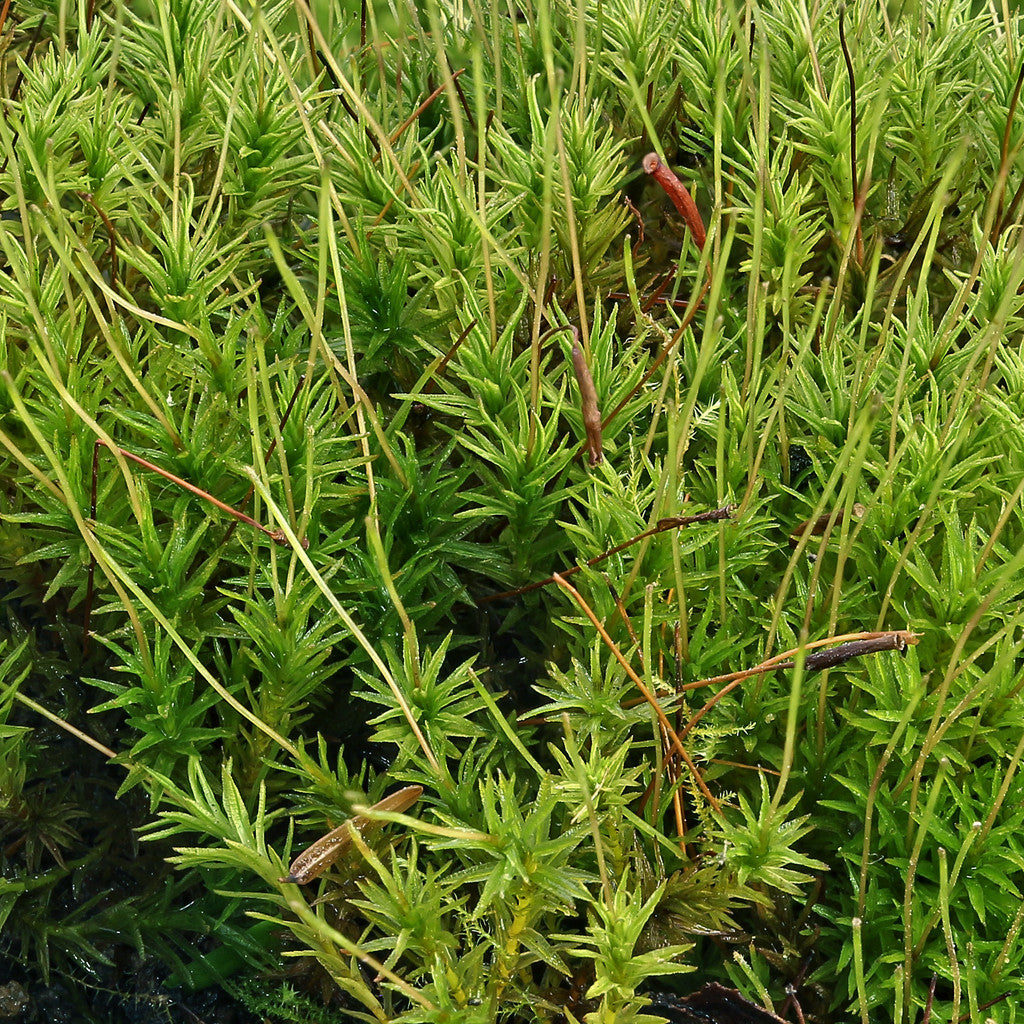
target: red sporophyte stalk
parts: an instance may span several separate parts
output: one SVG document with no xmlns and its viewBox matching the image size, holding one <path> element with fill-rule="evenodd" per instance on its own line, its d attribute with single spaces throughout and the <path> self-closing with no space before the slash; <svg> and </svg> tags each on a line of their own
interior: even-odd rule
<svg viewBox="0 0 1024 1024">
<path fill-rule="evenodd" d="M 642 165 L 645 172 L 653 176 L 667 194 L 686 223 L 698 247 L 703 250 L 706 237 L 706 230 L 696 205 L 688 190 L 668 166 L 663 163 L 656 153 L 650 152 L 643 158 Z"/>
</svg>

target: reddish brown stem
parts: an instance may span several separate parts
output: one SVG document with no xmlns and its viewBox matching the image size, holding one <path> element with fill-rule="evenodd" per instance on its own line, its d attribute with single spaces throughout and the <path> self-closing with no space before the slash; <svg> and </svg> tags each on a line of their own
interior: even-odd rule
<svg viewBox="0 0 1024 1024">
<path fill-rule="evenodd" d="M 273 530 L 246 514 L 223 502 L 208 492 L 131 452 L 115 445 L 113 449 L 127 459 L 162 477 L 210 503 L 240 521 L 260 531 L 273 541 L 286 546 L 288 541 L 282 530 Z M 101 438 L 95 444 L 110 447 Z M 304 539 L 303 546 L 308 549 L 308 539 Z"/>
<path fill-rule="evenodd" d="M 656 153 L 650 152 L 642 160 L 643 170 L 654 178 L 664 190 L 686 223 L 699 249 L 703 249 L 706 238 L 706 230 L 696 205 L 690 193 L 670 168 L 662 162 Z"/>
<path fill-rule="evenodd" d="M 388 139 L 393 146 L 405 131 L 423 114 L 445 89 L 445 85 L 443 84 L 433 90 L 428 96 L 417 108 L 392 134 Z M 460 69 L 452 74 L 453 81 L 458 85 L 458 77 L 464 73 L 465 69 Z"/>
<path fill-rule="evenodd" d="M 641 310 L 646 313 L 649 309 L 655 305 L 670 306 L 675 309 L 684 310 L 687 308 L 687 300 L 676 298 L 675 299 L 666 297 L 660 294 L 656 294 L 646 299 Z M 624 292 L 609 292 L 607 297 L 612 300 L 619 301 L 624 301 L 630 298 L 629 294 Z"/>
<path fill-rule="evenodd" d="M 97 514 L 97 490 L 99 450 L 101 446 L 109 448 L 125 458 L 162 477 L 214 505 L 236 519 L 264 533 L 270 540 L 283 546 L 288 546 L 288 538 L 282 530 L 272 530 L 246 514 L 219 500 L 211 494 L 124 448 L 109 445 L 102 439 L 97 439 L 94 444 L 90 509 L 91 519 L 95 522 Z M 90 631 L 95 569 L 95 556 L 90 558 L 87 574 L 87 590 L 83 618 L 83 654 L 88 651 Z M 309 548 L 308 538 L 301 538 L 303 549 Z"/>
<path fill-rule="evenodd" d="M 405 183 L 399 185 L 397 191 L 385 204 L 375 218 L 373 224 L 366 232 L 366 239 L 369 241 L 373 234 L 375 229 L 384 220 L 392 206 L 405 189 Z M 411 165 L 406 175 L 406 179 L 411 182 L 412 178 L 417 174 L 422 162 L 418 160 Z"/>
<path fill-rule="evenodd" d="M 710 286 L 710 276 L 705 280 L 696 302 L 688 309 L 686 315 L 667 345 L 664 346 L 642 378 L 606 417 L 602 423 L 605 429 L 646 384 L 656 372 L 671 351 L 678 342 L 693 319 Z"/>
<path fill-rule="evenodd" d="M 1006 992 L 996 997 L 977 1007 L 979 1013 L 1009 998 L 1010 993 Z M 961 1024 L 971 1018 L 971 1011 L 967 1010 L 957 1018 L 957 1024 Z"/>
<path fill-rule="evenodd" d="M 839 641 L 844 641 L 834 648 L 805 655 L 804 670 L 811 671 L 832 667 L 853 657 L 888 650 L 905 651 L 908 645 L 917 645 L 920 636 L 909 631 L 865 632 L 828 638 L 807 644 L 806 649 L 818 647 Z M 726 695 L 750 677 L 795 666 L 791 658 L 800 649 L 794 649 L 775 656 L 752 668 L 686 684 L 677 688 L 677 695 L 687 691 L 721 683 L 727 684 L 711 698 L 702 707 L 679 733 L 682 740 L 704 716 Z"/>
<path fill-rule="evenodd" d="M 592 567 L 646 538 L 668 530 L 705 522 L 719 521 L 729 518 L 735 506 L 725 506 L 720 508 L 690 516 L 664 518 L 658 521 L 654 527 L 619 544 L 587 561 L 586 566 Z M 582 567 L 577 565 L 566 569 L 545 579 L 511 590 L 479 598 L 478 604 L 482 604 L 513 597 L 541 588 L 578 573 Z"/>
<path fill-rule="evenodd" d="M 705 783 L 704 779 L 681 742 L 660 704 L 641 678 L 637 674 L 607 632 L 603 625 L 577 590 L 560 575 L 555 574 L 555 582 L 570 594 L 587 617 L 596 628 L 603 641 L 637 688 L 656 716 L 672 753 L 679 756 L 687 766 L 695 783 L 714 810 L 719 811 L 720 805 Z"/>
<path fill-rule="evenodd" d="M 112 287 L 116 292 L 118 285 L 118 273 L 117 250 L 116 244 L 117 236 L 113 225 L 105 213 L 96 202 L 92 194 L 87 192 L 78 192 L 79 197 L 90 205 L 101 219 L 108 233 L 109 243 L 108 249 Z"/>
<path fill-rule="evenodd" d="M 1003 203 L 1005 196 L 1006 176 L 1009 165 L 1012 126 L 1022 87 L 1024 87 L 1024 63 L 1022 63 L 1009 104 L 1002 142 L 999 172 L 997 176 L 999 191 L 999 198 L 989 241 L 994 245 L 1001 233 L 1003 225 L 1013 214 L 1024 186 L 1024 181 L 1015 194 L 1008 210 L 1003 211 Z"/>
<path fill-rule="evenodd" d="M 460 69 L 452 74 L 452 80 L 468 122 L 472 131 L 476 131 L 476 123 L 461 84 L 459 81 L 459 77 L 465 69 Z"/>
<path fill-rule="evenodd" d="M 928 995 L 923 1015 L 922 1024 L 930 1024 L 933 1004 L 937 983 L 937 974 L 933 973 L 930 983 Z"/>
<path fill-rule="evenodd" d="M 807 655 L 804 662 L 805 671 L 819 671 L 842 664 L 855 657 L 892 650 L 904 652 L 908 645 L 906 634 L 901 631 L 884 634 L 874 638 L 846 642 L 835 647 Z M 773 671 L 795 667 L 795 661 L 790 660 L 774 664 Z"/>
<path fill-rule="evenodd" d="M 824 534 L 834 514 L 834 526 L 841 525 L 845 517 L 845 510 L 841 509 L 836 513 L 826 513 L 814 519 L 805 520 L 792 530 L 789 536 L 789 545 L 795 549 L 798 545 L 801 537 L 805 534 L 813 536 L 820 536 Z M 863 505 L 858 503 L 853 506 L 852 511 L 854 518 L 859 519 L 863 517 L 866 511 Z"/>
<path fill-rule="evenodd" d="M 883 649 L 899 649 L 918 644 L 920 636 L 908 630 L 861 632 L 830 637 L 804 644 L 804 649 L 809 651 L 831 644 L 844 644 L 849 641 L 882 640 L 888 645 Z M 677 689 L 679 693 L 721 683 L 740 682 L 752 676 L 776 670 L 781 663 L 793 658 L 801 648 L 793 648 L 772 657 L 752 668 L 738 671 L 685 684 Z"/>
<path fill-rule="evenodd" d="M 624 203 L 634 216 L 638 226 L 638 237 L 633 249 L 634 255 L 640 245 L 642 245 L 645 239 L 645 225 L 641 214 L 633 202 L 627 196 L 622 199 Z"/>
</svg>

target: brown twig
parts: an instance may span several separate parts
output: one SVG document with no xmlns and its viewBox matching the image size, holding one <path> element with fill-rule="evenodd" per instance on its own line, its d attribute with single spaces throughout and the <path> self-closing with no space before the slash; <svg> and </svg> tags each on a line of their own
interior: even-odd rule
<svg viewBox="0 0 1024 1024">
<path fill-rule="evenodd" d="M 930 982 L 928 995 L 925 1006 L 922 1020 L 922 1024 L 930 1024 L 933 1004 L 938 978 L 937 974 L 933 973 Z"/>
<path fill-rule="evenodd" d="M 355 122 L 359 122 L 359 116 L 349 103 L 342 89 L 339 81 L 322 51 L 314 46 L 313 39 L 313 33 L 311 23 L 307 22 L 307 29 L 310 35 L 310 45 L 311 51 L 319 61 L 322 69 L 328 77 L 332 84 L 332 88 L 336 97 L 351 119 Z M 376 138 L 367 126 L 364 130 L 366 136 L 378 154 L 380 153 L 380 147 Z M 316 70 L 314 61 L 314 72 Z"/>
<path fill-rule="evenodd" d="M 644 157 L 642 165 L 645 172 L 653 176 L 666 192 L 687 224 L 701 250 L 705 247 L 706 231 L 698 210 L 689 192 L 672 171 L 652 152 Z M 609 425 L 657 371 L 689 326 L 708 291 L 711 283 L 711 269 L 709 264 L 708 271 L 696 301 L 689 306 L 682 321 L 669 342 L 661 351 L 641 379 L 605 418 L 602 425 L 606 430 Z M 656 298 L 671 279 L 670 274 L 656 293 Z"/>
<path fill-rule="evenodd" d="M 1022 179 L 1009 204 L 1003 214 L 1000 223 L 1000 231 L 1004 222 L 1008 221 L 1012 222 L 1017 215 L 1018 209 L 1024 194 L 1024 179 Z"/>
<path fill-rule="evenodd" d="M 610 580 L 607 580 L 608 586 L 617 610 L 624 624 L 632 642 L 638 653 L 638 657 L 643 668 L 643 657 L 641 653 L 641 646 L 639 638 L 636 633 L 620 595 Z M 562 574 L 564 579 L 565 574 Z"/>
<path fill-rule="evenodd" d="M 1024 62 L 1022 62 L 1008 108 L 1001 149 L 1001 157 L 997 179 L 999 194 L 989 242 L 994 245 L 1001 233 L 1005 217 L 1012 214 L 1020 200 L 1021 193 L 1024 188 L 1023 181 L 1014 196 L 1008 209 L 1004 211 L 1003 207 L 1008 169 L 1010 162 L 1010 146 L 1012 127 L 1021 91 L 1024 86 Z"/>
<path fill-rule="evenodd" d="M 668 344 L 664 346 L 642 378 L 619 403 L 604 419 L 602 426 L 606 428 L 645 385 L 655 373 L 678 342 L 692 321 L 710 286 L 711 280 L 709 275 L 705 280 L 696 301 L 689 308 L 682 322 L 673 335 Z"/>
<path fill-rule="evenodd" d="M 470 127 L 472 131 L 476 132 L 476 122 L 466 96 L 458 79 L 466 69 L 462 68 L 457 71 L 451 73 L 451 78 Z"/>
<path fill-rule="evenodd" d="M 205 500 L 234 518 L 262 532 L 272 541 L 287 547 L 289 542 L 283 531 L 271 529 L 245 513 L 227 504 L 206 491 L 147 460 L 119 446 L 114 445 L 112 449 L 123 457 L 164 478 L 196 496 Z M 96 446 L 110 447 L 104 440 L 99 439 L 95 442 Z M 303 538 L 303 548 L 308 549 L 308 538 Z"/>
<path fill-rule="evenodd" d="M 445 84 L 443 83 L 430 93 L 427 97 L 417 108 L 389 137 L 389 141 L 393 146 L 404 133 L 429 107 L 445 90 Z M 453 81 L 457 82 L 458 77 L 464 73 L 465 69 L 460 69 L 452 74 Z M 375 162 L 378 157 L 374 157 Z"/>
<path fill-rule="evenodd" d="M 977 1010 L 979 1013 L 995 1005 L 1008 999 L 1010 994 L 1009 992 L 1006 992 L 978 1006 Z M 962 1024 L 970 1019 L 972 1015 L 971 1011 L 967 1010 L 958 1017 L 956 1024 Z"/>
<path fill-rule="evenodd" d="M 670 301 L 674 306 L 681 305 L 684 310 L 687 306 L 687 299 L 666 299 L 664 293 L 675 278 L 675 268 L 664 274 L 661 280 L 650 294 L 645 297 L 641 310 L 646 313 L 658 303 L 668 305 Z"/>
<path fill-rule="evenodd" d="M 660 294 L 666 284 L 672 280 L 672 275 L 668 275 L 665 282 L 658 289 L 656 294 L 647 296 L 641 310 L 646 313 L 654 304 L 681 310 L 685 310 L 689 304 L 686 299 L 666 297 Z M 618 301 L 624 301 L 630 298 L 628 293 L 615 291 L 607 294 L 608 299 Z"/>
<path fill-rule="evenodd" d="M 881 649 L 905 650 L 907 646 L 917 645 L 921 635 L 906 630 L 873 632 L 864 631 L 824 638 L 816 641 L 811 641 L 801 647 L 793 648 L 772 657 L 752 668 L 738 671 L 685 684 L 676 691 L 680 693 L 724 682 L 741 681 L 754 675 L 766 673 L 779 668 L 781 663 L 793 658 L 801 649 L 810 651 L 831 644 L 843 644 L 847 642 L 895 637 L 901 638 L 903 647 L 895 643 Z"/>
<path fill-rule="evenodd" d="M 794 548 L 798 546 L 801 537 L 805 534 L 812 536 L 820 536 L 824 534 L 834 513 L 825 513 L 814 519 L 805 520 L 792 530 L 789 536 L 789 545 Z M 853 518 L 859 519 L 863 517 L 866 510 L 862 504 L 858 503 L 852 507 Z M 844 519 L 845 510 L 841 509 L 835 515 L 834 526 L 840 526 Z"/>
<path fill-rule="evenodd" d="M 648 313 L 654 305 L 659 304 L 685 310 L 688 306 L 688 299 L 666 297 L 662 294 L 675 279 L 675 270 L 673 269 L 662 275 L 660 281 L 651 293 L 645 296 L 641 307 L 641 312 Z M 608 298 L 619 300 L 625 300 L 630 298 L 629 293 L 619 292 L 608 292 Z M 653 284 L 657 277 L 649 283 Z"/>
<path fill-rule="evenodd" d="M 886 631 L 888 632 L 848 634 L 812 642 L 804 646 L 804 650 L 838 642 L 840 646 L 805 656 L 804 670 L 815 671 L 833 667 L 858 656 L 890 650 L 905 651 L 908 645 L 917 645 L 920 636 L 909 631 Z M 795 648 L 778 655 L 752 668 L 683 685 L 677 688 L 677 696 L 687 691 L 724 682 L 728 683 L 703 705 L 677 733 L 680 742 L 685 739 L 703 717 L 707 714 L 726 696 L 748 678 L 769 672 L 793 667 L 795 662 L 788 659 L 802 648 Z M 639 699 L 628 702 L 627 706 L 633 706 L 639 703 Z"/>
<path fill-rule="evenodd" d="M 432 384 L 438 377 L 443 375 L 446 370 L 448 364 L 476 325 L 478 321 L 475 317 L 460 334 L 456 340 L 448 350 L 438 365 L 431 377 L 430 384 Z"/>
<path fill-rule="evenodd" d="M 806 651 L 832 644 L 839 644 L 836 648 L 805 655 L 804 671 L 817 671 L 833 667 L 858 656 L 892 650 L 903 652 L 906 648 L 919 642 L 919 635 L 909 631 L 862 632 L 826 638 L 781 653 L 752 668 L 686 684 L 677 689 L 677 696 L 694 689 L 726 683 L 691 719 L 678 735 L 683 739 L 707 713 L 730 692 L 750 677 L 795 666 L 795 661 L 790 659 L 802 649 Z"/>
<path fill-rule="evenodd" d="M 916 636 L 905 631 L 892 631 L 872 638 L 848 641 L 835 647 L 809 654 L 804 658 L 804 671 L 819 671 L 837 666 L 855 657 L 887 651 L 904 652 L 909 644 L 915 644 L 919 641 Z M 775 664 L 772 670 L 780 670 L 794 667 L 796 663 L 793 659 Z"/>
<path fill-rule="evenodd" d="M 633 251 L 634 255 L 645 239 L 645 226 L 643 218 L 640 212 L 633 202 L 627 196 L 623 196 L 623 202 L 633 215 L 638 227 L 638 237 L 636 242 L 633 247 Z"/>
<path fill-rule="evenodd" d="M 404 181 L 400 183 L 397 189 L 380 210 L 366 234 L 367 242 L 371 238 L 376 228 L 382 223 L 392 206 L 402 194 L 405 189 L 405 181 L 411 181 L 413 177 L 417 174 L 422 162 L 419 160 L 415 160 L 404 177 Z"/>
</svg>

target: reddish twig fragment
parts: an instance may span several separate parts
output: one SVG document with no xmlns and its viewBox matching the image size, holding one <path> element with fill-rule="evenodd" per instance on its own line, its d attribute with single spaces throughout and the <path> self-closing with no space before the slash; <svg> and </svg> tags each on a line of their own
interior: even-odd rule
<svg viewBox="0 0 1024 1024">
<path fill-rule="evenodd" d="M 694 200 L 687 189 L 669 167 L 662 162 L 656 153 L 650 152 L 642 160 L 643 170 L 654 178 L 667 194 L 686 223 L 698 247 L 703 250 L 706 238 L 706 230 Z"/>
<path fill-rule="evenodd" d="M 366 233 L 367 242 L 371 238 L 375 229 L 386 217 L 392 206 L 405 189 L 405 181 L 411 182 L 412 178 L 416 176 L 421 165 L 421 161 L 416 159 L 409 169 L 403 181 L 399 186 L 396 192 L 385 204 L 375 218 L 370 228 Z"/>
<path fill-rule="evenodd" d="M 669 517 L 659 520 L 654 527 L 619 544 L 597 556 L 588 560 L 586 566 L 592 567 L 646 538 L 668 530 L 706 522 L 720 521 L 730 518 L 735 506 L 730 505 L 690 516 Z M 512 590 L 485 596 L 479 599 L 480 604 L 517 596 L 562 580 L 580 571 L 582 567 L 577 565 L 539 581 Z"/>
<path fill-rule="evenodd" d="M 644 158 L 643 167 L 648 174 L 652 174 L 669 195 L 678 210 L 687 222 L 695 240 L 703 251 L 706 240 L 705 228 L 691 196 L 679 180 L 667 166 L 662 163 L 655 153 L 650 153 Z M 695 303 L 688 305 L 684 318 L 668 343 L 662 349 L 642 378 L 604 419 L 602 427 L 606 428 L 648 382 L 678 342 L 692 321 L 711 285 L 711 270 L 710 265 Z M 661 293 L 674 276 L 669 273 L 649 304 L 645 302 L 645 310 L 661 297 Z"/>
<path fill-rule="evenodd" d="M 572 361 L 580 392 L 583 421 L 586 437 L 586 446 L 591 466 L 595 466 L 603 461 L 602 442 L 602 424 L 595 386 L 583 352 L 579 344 L 579 333 L 576 327 L 572 327 L 574 341 L 572 349 Z"/>
<path fill-rule="evenodd" d="M 645 239 L 645 227 L 642 215 L 635 205 L 628 196 L 624 196 L 623 201 L 634 217 L 638 226 L 638 238 L 633 248 L 634 254 L 640 245 L 642 245 Z"/>
<path fill-rule="evenodd" d="M 998 996 L 977 1007 L 977 1012 L 981 1012 L 995 1005 L 1008 999 L 1010 994 L 1008 991 Z M 963 1024 L 971 1018 L 971 1011 L 969 1010 L 961 1014 L 956 1020 L 956 1024 Z M 21 698 L 19 693 L 18 697 Z"/>
<path fill-rule="evenodd" d="M 260 523 L 250 516 L 221 501 L 208 492 L 198 487 L 120 446 L 110 445 L 102 439 L 97 439 L 94 444 L 90 509 L 91 519 L 95 522 L 97 513 L 98 461 L 100 447 L 106 447 L 135 463 L 214 505 L 236 519 L 262 532 L 272 541 L 283 546 L 289 546 L 288 538 L 282 530 L 273 530 Z M 88 652 L 95 571 L 95 556 L 90 558 L 87 576 L 87 588 L 83 620 L 84 639 L 83 644 L 83 653 Z M 304 550 L 309 548 L 308 537 L 300 540 Z"/>
<path fill-rule="evenodd" d="M 570 594 L 587 617 L 596 628 L 603 641 L 650 706 L 658 720 L 664 737 L 672 755 L 677 755 L 687 766 L 695 783 L 715 812 L 720 811 L 720 804 L 711 792 L 658 701 L 624 656 L 593 611 L 576 589 L 562 577 L 555 573 L 555 582 Z"/>
<path fill-rule="evenodd" d="M 383 823 L 373 817 L 373 812 L 403 812 L 413 805 L 423 793 L 423 786 L 411 785 L 396 791 L 370 807 L 367 815 L 360 814 L 348 819 L 338 827 L 316 841 L 294 859 L 289 868 L 289 875 L 279 881 L 297 884 L 305 884 L 314 880 L 322 874 L 346 852 L 351 844 L 354 832 L 366 833 Z"/>
<path fill-rule="evenodd" d="M 933 972 L 929 987 L 929 991 L 924 1011 L 922 1024 L 930 1024 L 934 997 L 937 985 L 937 974 Z"/>
<path fill-rule="evenodd" d="M 454 85 L 471 130 L 476 131 L 476 122 L 458 77 L 466 70 L 463 68 L 451 74 L 452 81 Z"/>
<path fill-rule="evenodd" d="M 207 501 L 238 520 L 264 533 L 268 538 L 276 543 L 287 546 L 289 542 L 282 530 L 273 530 L 246 514 L 221 501 L 208 492 L 171 473 L 126 449 L 115 445 L 114 449 L 125 458 L 157 474 L 197 496 Z M 101 439 L 96 441 L 96 445 L 107 446 L 105 441 Z M 303 546 L 308 549 L 308 539 L 303 539 Z"/>
<path fill-rule="evenodd" d="M 445 83 L 434 89 L 416 109 L 389 137 L 389 141 L 393 146 L 404 133 L 429 107 L 444 91 Z M 458 88 L 458 77 L 464 73 L 465 69 L 460 69 L 452 74 L 452 79 Z"/>
<path fill-rule="evenodd" d="M 1002 231 L 1004 223 L 1011 221 L 1024 189 L 1024 182 L 1018 187 L 1007 211 L 1003 210 L 1008 169 L 1010 164 L 1011 154 L 1010 146 L 1012 126 L 1024 81 L 1024 61 L 1022 63 L 1008 108 L 1002 143 L 999 170 L 996 179 L 999 195 L 996 211 L 990 236 L 990 241 L 993 247 Z"/>
<path fill-rule="evenodd" d="M 849 642 L 878 641 L 884 644 L 876 650 L 905 650 L 907 646 L 918 645 L 921 636 L 909 630 L 896 631 L 862 632 L 834 636 L 806 643 L 803 648 L 809 651 L 831 644 L 838 644 L 843 647 Z M 750 677 L 776 670 L 784 663 L 791 668 L 792 659 L 801 648 L 793 648 L 774 656 L 751 668 L 685 684 L 678 688 L 677 693 L 684 692 L 721 683 L 741 682 Z"/>
<path fill-rule="evenodd" d="M 441 360 L 433 374 L 434 379 L 441 376 L 445 373 L 447 365 L 476 325 L 478 321 L 475 317 L 460 334 Z"/>
<path fill-rule="evenodd" d="M 603 421 L 603 427 L 607 427 L 647 383 L 658 369 L 679 340 L 692 321 L 711 284 L 711 279 L 709 274 L 704 280 L 701 291 L 695 303 L 687 309 L 686 315 L 668 343 L 662 347 L 660 352 L 639 382 L 629 392 Z"/>
<path fill-rule="evenodd" d="M 688 306 L 687 300 L 679 298 L 672 298 L 663 296 L 659 293 L 665 289 L 660 285 L 657 293 L 646 298 L 641 308 L 646 314 L 655 305 L 670 307 L 679 310 L 685 310 Z M 629 294 L 624 292 L 608 292 L 608 298 L 617 301 L 624 301 L 630 298 Z M 670 282 L 672 278 L 668 276 L 666 283 Z"/>
</svg>

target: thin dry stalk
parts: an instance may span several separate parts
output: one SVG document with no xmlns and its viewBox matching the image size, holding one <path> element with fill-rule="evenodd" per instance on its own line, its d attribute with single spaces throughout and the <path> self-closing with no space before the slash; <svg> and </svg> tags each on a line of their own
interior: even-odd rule
<svg viewBox="0 0 1024 1024">
<path fill-rule="evenodd" d="M 720 805 L 705 783 L 701 774 L 683 746 L 671 723 L 654 695 L 634 670 L 581 594 L 560 575 L 555 574 L 555 582 L 570 594 L 587 617 L 595 627 L 605 644 L 636 686 L 657 717 L 671 750 L 680 757 L 689 769 L 696 784 L 707 801 L 716 812 L 720 811 Z"/>
<path fill-rule="evenodd" d="M 652 528 L 625 541 L 590 559 L 585 563 L 587 567 L 592 567 L 635 544 L 658 533 L 699 523 L 720 521 L 730 518 L 736 506 L 728 505 L 720 508 L 689 516 L 667 517 L 659 520 Z M 539 581 L 507 591 L 485 596 L 479 599 L 478 604 L 488 603 L 517 596 L 558 582 L 581 571 L 583 566 L 578 565 L 570 567 Z"/>
<path fill-rule="evenodd" d="M 102 439 L 97 439 L 94 444 L 91 487 L 90 518 L 95 522 L 97 516 L 99 451 L 101 446 L 115 451 L 123 457 L 162 477 L 212 504 L 237 520 L 251 526 L 265 534 L 273 542 L 287 547 L 289 542 L 283 531 L 269 528 L 245 513 L 221 501 L 208 492 L 198 487 L 120 446 L 112 446 Z M 88 651 L 91 632 L 91 614 L 94 592 L 96 557 L 91 555 L 87 575 L 87 582 L 83 616 L 83 654 Z M 306 550 L 309 546 L 308 538 L 302 538 L 300 542 Z M 272 443 L 268 456 L 274 451 Z M 297 388 L 292 403 L 299 392 Z M 253 494 L 251 489 L 246 500 Z M 291 402 L 287 412 L 291 412 Z M 231 535 L 229 531 L 224 540 Z"/>
</svg>

